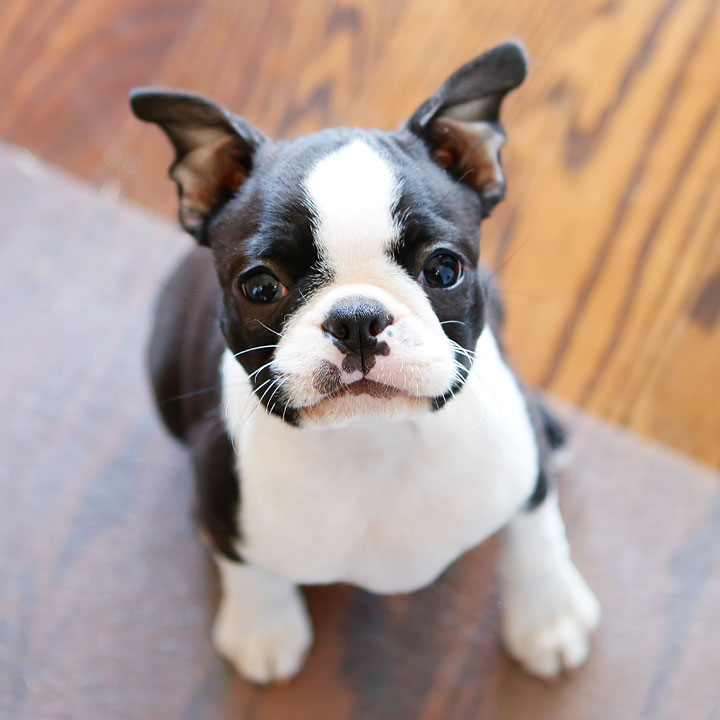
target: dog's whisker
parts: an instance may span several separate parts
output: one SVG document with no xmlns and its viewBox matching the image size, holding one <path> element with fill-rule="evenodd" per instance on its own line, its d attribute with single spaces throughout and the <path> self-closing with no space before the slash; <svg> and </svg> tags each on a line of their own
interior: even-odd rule
<svg viewBox="0 0 720 720">
<path fill-rule="evenodd" d="M 457 343 L 451 340 L 451 342 L 456 352 L 463 355 L 469 359 L 474 360 L 476 356 L 475 352 L 462 347 Z"/>
<path fill-rule="evenodd" d="M 274 377 L 270 378 L 251 390 L 249 394 L 247 395 L 247 399 L 249 399 L 252 395 L 256 395 L 264 386 L 273 381 Z"/>
<path fill-rule="evenodd" d="M 459 352 L 466 355 L 470 355 L 474 357 L 476 353 L 472 350 L 465 348 L 454 341 L 451 342 L 454 348 Z"/>
<path fill-rule="evenodd" d="M 168 403 L 201 395 L 219 389 L 219 385 L 215 384 L 207 387 L 191 391 L 158 401 L 158 405 L 164 405 Z"/>
<path fill-rule="evenodd" d="M 272 360 L 267 363 L 263 365 L 259 368 L 248 375 L 248 378 L 251 379 L 257 374 L 261 372 L 264 369 L 268 367 L 273 364 L 274 360 Z"/>
<path fill-rule="evenodd" d="M 244 350 L 234 354 L 233 357 L 238 357 L 238 356 L 246 353 L 264 349 L 272 348 L 276 348 L 280 345 L 276 344 L 269 344 L 265 345 L 258 346 Z"/>
<path fill-rule="evenodd" d="M 283 379 L 277 386 L 275 390 L 268 400 L 267 406 L 269 406 L 275 396 L 285 383 L 285 379 Z M 272 413 L 277 403 L 273 403 L 273 405 L 269 408 L 269 412 Z"/>
<path fill-rule="evenodd" d="M 275 377 L 263 394 L 259 399 L 260 404 L 262 404 L 263 400 L 273 386 L 281 380 L 281 377 Z"/>
<path fill-rule="evenodd" d="M 291 401 L 292 400 L 288 399 L 283 410 L 282 416 L 282 420 L 285 421 L 285 416 L 288 409 L 289 405 Z"/>
<path fill-rule="evenodd" d="M 202 395 L 203 394 L 216 391 L 220 394 L 222 387 L 229 388 L 242 387 L 245 383 L 243 382 L 238 383 L 226 384 L 222 385 L 218 383 L 181 394 L 160 400 L 157 401 L 159 405 L 165 405 L 165 404 Z"/>
<path fill-rule="evenodd" d="M 250 419 L 257 408 L 261 405 L 264 398 L 272 388 L 281 378 L 279 377 L 271 377 L 251 392 L 247 397 L 248 401 L 252 395 L 255 395 L 258 402 L 253 405 L 243 423 L 243 428 Z M 263 394 L 258 400 L 257 394 L 266 384 L 270 383 L 263 393 Z"/>
<path fill-rule="evenodd" d="M 259 323 L 261 326 L 270 332 L 273 333 L 279 337 L 282 337 L 281 333 L 274 330 L 266 325 L 261 321 L 259 319 L 255 318 L 255 322 Z"/>
</svg>

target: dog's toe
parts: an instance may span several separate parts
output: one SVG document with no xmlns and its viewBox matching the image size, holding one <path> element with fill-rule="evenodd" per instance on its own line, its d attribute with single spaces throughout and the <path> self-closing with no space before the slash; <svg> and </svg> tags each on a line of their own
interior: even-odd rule
<svg viewBox="0 0 720 720">
<path fill-rule="evenodd" d="M 586 659 L 590 650 L 592 633 L 598 625 L 600 617 L 600 604 L 572 565 L 545 584 L 532 587 L 517 587 L 509 589 L 504 613 L 503 638 L 509 653 L 522 664 L 528 672 L 543 678 L 552 678 L 565 671 L 579 667 Z"/>
<path fill-rule="evenodd" d="M 586 660 L 590 647 L 590 633 L 576 618 L 569 616 L 556 619 L 547 625 L 526 636 L 522 642 L 513 649 L 513 653 L 529 672 L 540 677 L 552 678 L 564 671 L 579 667 Z"/>
<path fill-rule="evenodd" d="M 304 607 L 298 605 L 279 616 L 274 616 L 271 623 L 261 622 L 257 623 L 248 622 L 249 618 L 239 618 L 232 609 L 224 612 L 221 607 L 213 629 L 213 642 L 218 653 L 230 662 L 241 675 L 252 682 L 262 684 L 285 681 L 296 675 L 301 668 L 312 641 L 312 629 Z"/>
</svg>

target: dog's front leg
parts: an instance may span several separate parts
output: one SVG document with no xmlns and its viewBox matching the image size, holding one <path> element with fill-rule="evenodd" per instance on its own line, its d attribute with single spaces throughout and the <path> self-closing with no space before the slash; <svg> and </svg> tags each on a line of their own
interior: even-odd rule
<svg viewBox="0 0 720 720">
<path fill-rule="evenodd" d="M 506 648 L 530 673 L 549 678 L 583 663 L 589 653 L 591 634 L 598 624 L 600 613 L 598 601 L 572 562 L 556 494 L 551 492 L 535 509 L 520 511 L 504 529 L 501 556 L 501 572 L 503 584 L 502 617 L 502 633 Z"/>
<path fill-rule="evenodd" d="M 238 672 L 253 682 L 264 683 L 288 679 L 299 671 L 312 641 L 312 628 L 304 601 L 297 587 L 286 579 L 253 566 L 215 557 L 220 573 L 222 595 L 213 630 L 213 640 L 216 650 L 234 665 Z"/>
</svg>

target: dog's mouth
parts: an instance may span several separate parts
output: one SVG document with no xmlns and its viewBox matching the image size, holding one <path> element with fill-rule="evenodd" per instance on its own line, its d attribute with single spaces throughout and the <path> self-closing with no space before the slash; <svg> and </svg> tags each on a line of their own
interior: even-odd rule
<svg viewBox="0 0 720 720">
<path fill-rule="evenodd" d="M 427 399 L 411 395 L 397 387 L 363 378 L 325 393 L 320 400 L 309 406 L 304 407 L 300 412 L 303 418 L 315 422 L 323 423 L 349 420 L 353 417 L 364 416 L 389 417 L 406 414 L 420 408 Z"/>
<path fill-rule="evenodd" d="M 321 402 L 350 395 L 351 396 L 368 395 L 374 398 L 383 399 L 389 399 L 394 397 L 403 392 L 396 387 L 391 386 L 365 378 L 363 378 L 352 383 L 345 385 L 341 388 L 325 396 Z"/>
</svg>

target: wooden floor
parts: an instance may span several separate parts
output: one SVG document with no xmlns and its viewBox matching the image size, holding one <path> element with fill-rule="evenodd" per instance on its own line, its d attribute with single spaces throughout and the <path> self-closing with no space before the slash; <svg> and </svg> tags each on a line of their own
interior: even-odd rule
<svg viewBox="0 0 720 720">
<path fill-rule="evenodd" d="M 720 464 L 720 117 L 720 3 L 713 0 L 356 0 L 352 2 L 215 0 L 46 0 L 4 0 L 0 5 L 0 136 L 92 181 L 111 195 L 119 193 L 172 217 L 175 213 L 174 187 L 165 179 L 170 153 L 157 131 L 131 120 L 125 103 L 128 88 L 142 84 L 163 84 L 194 89 L 219 99 L 271 133 L 286 137 L 334 124 L 394 127 L 456 67 L 479 51 L 508 36 L 523 38 L 533 60 L 529 82 L 507 104 L 509 199 L 485 229 L 485 257 L 503 277 L 510 308 L 509 345 L 525 377 L 563 397 L 713 464 Z"/>
<path fill-rule="evenodd" d="M 217 598 L 214 573 L 190 523 L 189 461 L 162 430 L 148 398 L 141 356 L 153 296 L 164 275 L 189 243 L 162 221 L 98 195 L 46 169 L 31 156 L 0 147 L 0 212 L 3 218 L 0 296 L 0 405 L 3 409 L 0 459 L 0 719 L 7 720 L 487 720 L 720 720 L 720 674 L 720 486 L 715 473 L 582 414 L 562 411 L 575 430 L 575 462 L 560 488 L 575 560 L 601 599 L 605 615 L 589 664 L 573 677 L 548 685 L 528 677 L 502 655 L 498 640 L 499 599 L 493 574 L 495 542 L 468 553 L 429 588 L 415 594 L 382 599 L 347 587 L 314 588 L 306 592 L 317 638 L 302 675 L 285 687 L 260 690 L 237 678 L 211 651 L 209 630 Z"/>
</svg>

